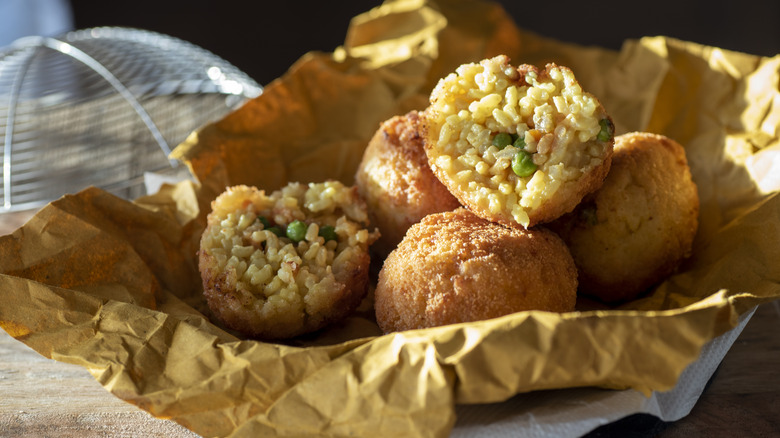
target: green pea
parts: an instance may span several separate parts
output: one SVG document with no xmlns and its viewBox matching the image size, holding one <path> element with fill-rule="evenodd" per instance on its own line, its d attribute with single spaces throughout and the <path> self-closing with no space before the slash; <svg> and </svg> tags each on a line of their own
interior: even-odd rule
<svg viewBox="0 0 780 438">
<path fill-rule="evenodd" d="M 277 226 L 272 226 L 266 229 L 266 230 L 270 232 L 271 232 L 277 236 L 282 237 L 283 235 L 283 233 L 281 229 Z"/>
<path fill-rule="evenodd" d="M 288 238 L 295 242 L 299 242 L 303 240 L 305 236 L 307 229 L 307 225 L 300 220 L 296 220 L 287 225 L 286 234 Z"/>
<path fill-rule="evenodd" d="M 512 136 L 508 133 L 499 133 L 494 136 L 492 143 L 495 146 L 500 150 L 511 144 L 512 144 Z"/>
<path fill-rule="evenodd" d="M 325 242 L 332 240 L 337 240 L 337 235 L 335 231 L 335 227 L 328 225 L 323 225 L 319 230 L 318 236 L 319 234 L 319 236 L 324 238 Z"/>
<path fill-rule="evenodd" d="M 532 158 L 531 154 L 530 154 L 524 150 L 520 149 L 512 159 L 512 169 L 517 176 L 522 177 L 526 177 L 532 175 L 536 171 L 537 167 Z"/>
<path fill-rule="evenodd" d="M 257 219 L 263 226 L 264 229 L 267 229 L 271 227 L 271 223 L 270 222 L 267 218 L 263 216 L 259 216 Z"/>
<path fill-rule="evenodd" d="M 614 125 L 610 119 L 606 118 L 600 120 L 599 125 L 600 123 L 601 128 L 597 136 L 597 139 L 604 142 L 609 141 L 613 138 L 614 132 Z"/>
<path fill-rule="evenodd" d="M 526 145 L 524 138 L 517 136 L 518 137 L 514 139 L 513 146 L 519 149 L 524 149 Z"/>
</svg>

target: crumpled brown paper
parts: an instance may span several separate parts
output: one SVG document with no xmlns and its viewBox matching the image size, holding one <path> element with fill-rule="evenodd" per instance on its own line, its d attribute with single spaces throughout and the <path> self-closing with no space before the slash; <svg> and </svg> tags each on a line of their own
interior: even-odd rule
<svg viewBox="0 0 780 438">
<path fill-rule="evenodd" d="M 776 185 L 756 180 L 780 159 L 765 153 L 780 148 L 780 56 L 766 59 L 657 36 L 627 42 L 619 52 L 549 40 L 518 29 L 498 5 L 476 1 L 418 1 L 391 1 L 353 19 L 345 44 L 332 54 L 308 53 L 258 97 L 223 119 L 196 131 L 173 155 L 189 165 L 199 182 L 165 186 L 161 192 L 129 203 L 93 188 L 51 203 L 15 233 L 0 238 L 0 327 L 45 356 L 86 367 L 107 390 L 161 418 L 170 418 L 204 436 L 268 436 L 351 435 L 446 436 L 455 423 L 454 404 L 496 402 L 526 391 L 587 386 L 635 389 L 646 392 L 671 388 L 684 368 L 697 358 L 702 345 L 733 327 L 739 315 L 780 296 L 780 206 Z M 336 327 L 286 345 L 239 339 L 208 321 L 194 255 L 210 200 L 228 185 L 244 183 L 272 190 L 289 181 L 319 181 L 333 177 L 349 183 L 367 142 L 382 120 L 427 105 L 427 95 L 434 82 L 460 64 L 506 53 L 517 63 L 543 64 L 550 60 L 572 68 L 585 89 L 598 96 L 614 119 L 618 134 L 638 129 L 667 135 L 685 146 L 701 199 L 701 223 L 692 258 L 672 277 L 647 296 L 617 309 L 585 310 L 563 315 L 528 311 L 488 321 L 383 335 L 372 322 L 370 304 Z"/>
</svg>

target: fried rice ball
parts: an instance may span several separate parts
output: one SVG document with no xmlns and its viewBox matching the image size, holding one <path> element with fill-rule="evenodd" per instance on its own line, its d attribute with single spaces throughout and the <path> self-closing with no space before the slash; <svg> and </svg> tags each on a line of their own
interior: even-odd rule
<svg viewBox="0 0 780 438">
<path fill-rule="evenodd" d="M 355 176 L 355 183 L 360 194 L 367 203 L 370 221 L 379 229 L 381 236 L 371 249 L 383 258 L 400 242 L 409 227 L 429 214 L 452 210 L 460 206 L 459 202 L 433 174 L 428 164 L 426 155 L 424 151 L 421 130 L 421 118 L 419 112 L 412 111 L 404 115 L 394 117 L 382 123 L 368 144 Z"/>
<path fill-rule="evenodd" d="M 574 211 L 549 225 L 567 242 L 579 271 L 580 291 L 608 303 L 615 303 L 630 300 L 671 274 L 690 253 L 698 225 L 699 200 L 696 186 L 692 179 L 684 149 L 678 142 L 660 135 L 635 132 L 616 137 L 612 167 L 602 187 Z"/>
<path fill-rule="evenodd" d="M 206 300 L 215 317 L 227 327 L 251 337 L 262 339 L 284 339 L 314 331 L 342 318 L 358 306 L 367 292 L 370 259 L 368 246 L 379 236 L 367 228 L 368 220 L 365 204 L 359 196 L 355 187 L 347 187 L 335 180 L 322 183 L 292 183 L 270 194 L 256 188 L 242 185 L 229 188 L 212 202 L 212 210 L 207 217 L 207 226 L 200 241 L 199 266 Z"/>
<path fill-rule="evenodd" d="M 548 63 L 543 71 L 532 65 L 510 66 L 507 56 L 498 56 L 478 63 L 464 64 L 438 82 L 430 97 L 431 104 L 426 111 L 425 147 L 429 162 L 435 174 L 462 203 L 481 217 L 510 226 L 528 227 L 551 221 L 572 210 L 584 196 L 598 188 L 608 172 L 613 146 L 614 124 L 597 98 L 582 89 L 569 68 Z"/>
<path fill-rule="evenodd" d="M 465 208 L 459 208 L 454 211 L 432 214 L 410 228 L 398 247 L 387 257 L 379 274 L 375 295 L 375 309 L 378 325 L 385 332 L 423 328 L 488 319 L 526 310 L 565 312 L 575 310 L 577 287 L 576 268 L 567 247 L 556 234 L 542 227 L 527 230 L 507 227 L 480 218 Z"/>
</svg>

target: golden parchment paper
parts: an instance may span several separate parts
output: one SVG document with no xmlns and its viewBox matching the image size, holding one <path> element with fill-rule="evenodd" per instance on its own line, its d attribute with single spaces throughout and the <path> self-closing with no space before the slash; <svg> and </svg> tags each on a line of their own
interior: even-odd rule
<svg viewBox="0 0 780 438">
<path fill-rule="evenodd" d="M 739 317 L 757 305 L 780 298 L 780 202 L 777 179 L 780 120 L 780 56 L 765 58 L 657 36 L 627 41 L 619 52 L 557 41 L 521 30 L 497 4 L 480 1 L 393 1 L 353 18 L 344 45 L 329 53 L 308 53 L 257 97 L 224 118 L 197 130 L 172 155 L 189 165 L 197 182 L 183 182 L 131 202 L 92 187 L 49 204 L 13 234 L 0 237 L 0 327 L 46 357 L 86 367 L 107 390 L 161 418 L 170 418 L 204 436 L 339 436 L 348 435 L 447 436 L 455 421 L 455 404 L 498 402 L 523 392 L 576 387 L 632 388 L 646 393 L 671 389 L 686 366 L 696 359 L 703 345 L 734 327 Z M 369 301 L 344 323 L 284 345 L 237 338 L 210 322 L 202 297 L 195 255 L 210 201 L 228 185 L 248 183 L 271 191 L 290 181 L 321 181 L 332 177 L 350 184 L 364 148 L 381 121 L 410 110 L 424 108 L 432 85 L 458 65 L 503 53 L 515 62 L 542 65 L 550 60 L 572 68 L 583 87 L 599 98 L 615 121 L 617 134 L 643 130 L 667 135 L 684 145 L 701 199 L 700 227 L 692 256 L 679 271 L 644 297 L 618 308 L 583 307 L 580 311 L 563 314 L 524 312 L 486 321 L 383 335 L 375 325 Z"/>
</svg>

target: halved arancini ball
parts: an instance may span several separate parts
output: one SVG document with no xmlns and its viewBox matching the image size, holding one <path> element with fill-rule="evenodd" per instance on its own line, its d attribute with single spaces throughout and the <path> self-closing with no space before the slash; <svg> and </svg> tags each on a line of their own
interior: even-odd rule
<svg viewBox="0 0 780 438">
<path fill-rule="evenodd" d="M 369 245 L 378 237 L 378 233 L 369 231 L 366 208 L 355 187 L 348 187 L 335 180 L 322 183 L 292 183 L 270 194 L 254 187 L 244 186 L 230 187 L 214 200 L 200 244 L 199 265 L 206 300 L 215 317 L 227 327 L 251 337 L 268 340 L 289 338 L 317 330 L 346 316 L 359 305 L 367 292 L 370 260 Z"/>
<path fill-rule="evenodd" d="M 481 217 L 510 226 L 528 227 L 550 221 L 572 210 L 584 196 L 598 188 L 608 172 L 612 153 L 614 126 L 605 109 L 595 97 L 582 89 L 571 70 L 565 67 L 549 63 L 543 70 L 531 65 L 512 66 L 505 55 L 461 66 L 439 82 L 430 95 L 430 105 L 425 112 L 425 141 L 426 153 L 434 173 L 463 204 Z"/>
</svg>

